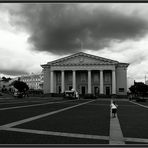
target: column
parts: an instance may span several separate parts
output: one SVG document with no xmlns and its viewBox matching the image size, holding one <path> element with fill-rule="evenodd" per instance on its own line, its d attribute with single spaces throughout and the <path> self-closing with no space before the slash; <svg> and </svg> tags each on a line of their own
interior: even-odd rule
<svg viewBox="0 0 148 148">
<path fill-rule="evenodd" d="M 88 70 L 88 94 L 91 94 L 91 70 Z"/>
<path fill-rule="evenodd" d="M 53 81 L 53 76 L 54 72 L 52 70 L 50 73 L 50 93 L 53 93 L 53 84 L 54 86 Z"/>
<path fill-rule="evenodd" d="M 74 69 L 73 72 L 73 89 L 76 90 L 76 73 Z"/>
<path fill-rule="evenodd" d="M 116 94 L 116 79 L 115 70 L 112 70 L 112 94 Z"/>
<path fill-rule="evenodd" d="M 61 82 L 62 94 L 65 90 L 65 77 L 64 79 L 65 75 L 64 77 L 64 71 L 62 71 L 61 78 Z"/>
<path fill-rule="evenodd" d="M 103 91 L 103 70 L 100 70 L 100 94 L 104 94 Z"/>
</svg>

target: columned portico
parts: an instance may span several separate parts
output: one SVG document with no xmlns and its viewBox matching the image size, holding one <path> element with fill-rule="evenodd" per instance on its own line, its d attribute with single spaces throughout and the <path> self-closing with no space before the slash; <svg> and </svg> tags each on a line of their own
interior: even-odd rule
<svg viewBox="0 0 148 148">
<path fill-rule="evenodd" d="M 91 94 L 91 70 L 88 70 L 88 94 Z"/>
<path fill-rule="evenodd" d="M 103 70 L 100 70 L 100 94 L 103 94 Z"/>
<path fill-rule="evenodd" d="M 54 85 L 53 82 L 53 76 L 54 72 L 52 70 L 50 73 L 50 93 L 51 93 L 55 92 L 53 90 Z"/>
<path fill-rule="evenodd" d="M 62 94 L 65 90 L 65 78 L 64 71 L 61 71 L 61 82 Z"/>
<path fill-rule="evenodd" d="M 112 94 L 116 94 L 116 79 L 115 70 L 112 70 Z"/>
<path fill-rule="evenodd" d="M 101 57 L 80 52 L 69 56 L 64 58 L 49 62 L 46 64 L 40 66 L 45 69 L 44 72 L 44 82 L 43 89 L 44 93 L 63 93 L 63 92 L 72 88 L 76 90 L 81 94 L 93 94 L 97 95 L 102 97 L 101 94 L 107 95 L 109 96 L 110 94 L 125 95 L 127 94 L 127 68 L 129 64 L 127 63 L 121 63 L 117 61 L 112 60 Z"/>
</svg>

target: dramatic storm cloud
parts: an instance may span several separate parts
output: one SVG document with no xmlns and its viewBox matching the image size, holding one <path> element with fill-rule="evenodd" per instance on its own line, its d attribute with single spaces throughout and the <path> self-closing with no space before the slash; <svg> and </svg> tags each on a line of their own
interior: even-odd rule
<svg viewBox="0 0 148 148">
<path fill-rule="evenodd" d="M 146 68 L 148 64 L 148 16 L 148 4 L 136 3 L 70 3 L 72 4 L 64 3 L 37 3 L 19 3 L 21 4 L 13 3 L 10 4 L 6 3 L 0 3 L 0 32 L 1 36 L 0 41 L 0 76 L 5 75 L 21 75 L 33 73 L 40 73 L 42 69 L 40 65 L 45 64 L 50 61 L 63 57 L 76 52 L 83 51 L 90 54 L 107 58 L 130 64 L 128 68 L 127 75 L 132 84 L 134 80 L 139 81 L 143 81 L 148 72 Z"/>
<path fill-rule="evenodd" d="M 89 10 L 89 6 L 87 7 L 83 6 L 83 4 L 22 4 L 17 7 L 10 9 L 11 19 L 11 24 L 20 28 L 22 28 L 28 31 L 30 35 L 28 40 L 34 47 L 33 49 L 37 51 L 47 51 L 54 54 L 61 55 L 67 54 L 80 51 L 82 46 L 85 49 L 97 50 L 102 49 L 105 47 L 109 47 L 111 42 L 114 40 L 121 42 L 128 39 L 133 39 L 137 40 L 142 37 L 147 33 L 148 26 L 147 21 L 139 17 L 132 14 L 128 15 L 124 14 L 119 11 L 112 10 L 107 8 L 102 8 L 100 4 L 99 6 Z"/>
</svg>

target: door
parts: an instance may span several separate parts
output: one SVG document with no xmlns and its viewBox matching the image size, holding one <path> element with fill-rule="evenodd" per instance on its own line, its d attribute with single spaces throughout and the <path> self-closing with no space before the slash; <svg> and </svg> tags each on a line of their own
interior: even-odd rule
<svg viewBox="0 0 148 148">
<path fill-rule="evenodd" d="M 61 86 L 59 86 L 58 88 L 58 92 L 60 95 L 61 91 Z"/>
<path fill-rule="evenodd" d="M 106 87 L 106 95 L 110 95 L 110 87 Z"/>
<path fill-rule="evenodd" d="M 82 96 L 83 95 L 85 94 L 85 86 L 82 86 L 81 89 Z"/>
<path fill-rule="evenodd" d="M 94 92 L 95 96 L 99 95 L 99 87 L 95 86 L 94 88 Z"/>
<path fill-rule="evenodd" d="M 72 90 L 72 86 L 69 86 L 69 90 Z"/>
</svg>

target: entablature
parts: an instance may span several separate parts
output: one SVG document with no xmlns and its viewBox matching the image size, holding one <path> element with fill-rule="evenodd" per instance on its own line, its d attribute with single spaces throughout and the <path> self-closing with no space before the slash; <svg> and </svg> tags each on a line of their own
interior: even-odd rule
<svg viewBox="0 0 148 148">
<path fill-rule="evenodd" d="M 92 65 L 94 66 L 51 66 L 51 70 L 53 71 L 60 70 L 60 71 L 63 70 L 74 70 L 78 71 L 83 70 L 115 70 L 115 65 L 98 65 L 100 66 L 96 65 Z"/>
</svg>

